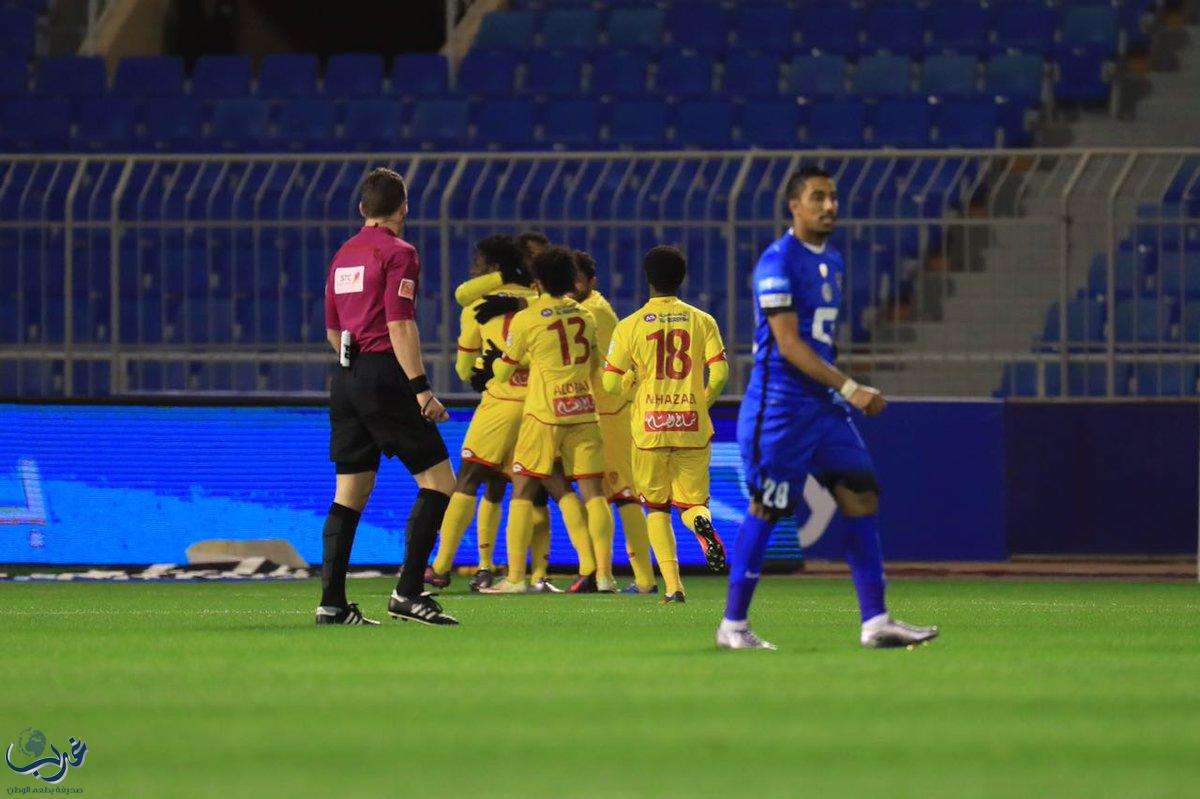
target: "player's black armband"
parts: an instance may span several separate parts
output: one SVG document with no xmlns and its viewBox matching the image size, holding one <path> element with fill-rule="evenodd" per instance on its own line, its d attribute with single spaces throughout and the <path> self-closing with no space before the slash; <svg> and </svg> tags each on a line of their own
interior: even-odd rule
<svg viewBox="0 0 1200 799">
<path fill-rule="evenodd" d="M 759 308 L 764 316 L 769 317 L 781 313 L 795 312 L 794 306 L 789 305 L 787 306 L 779 307 Z"/>
<path fill-rule="evenodd" d="M 409 380 L 409 385 L 415 395 L 427 391 L 431 391 L 431 385 L 426 374 L 422 374 Z"/>
<path fill-rule="evenodd" d="M 522 306 L 522 300 L 517 297 L 494 295 L 487 295 L 480 303 L 475 312 L 475 317 L 478 323 L 482 324 L 493 318 L 520 310 Z"/>
</svg>

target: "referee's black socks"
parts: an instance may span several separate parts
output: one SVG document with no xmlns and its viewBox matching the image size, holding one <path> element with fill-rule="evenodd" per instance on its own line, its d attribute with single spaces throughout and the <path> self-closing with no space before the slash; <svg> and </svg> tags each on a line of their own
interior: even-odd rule
<svg viewBox="0 0 1200 799">
<path fill-rule="evenodd" d="M 422 593 L 424 572 L 433 549 L 450 497 L 433 489 L 421 488 L 418 493 L 411 510 L 406 527 L 406 548 L 404 564 L 396 588 L 398 594 L 408 599 L 414 599 Z"/>
<path fill-rule="evenodd" d="M 344 608 L 348 603 L 345 591 L 345 586 L 348 564 L 357 526 L 361 516 L 360 512 L 334 502 L 330 508 L 323 531 L 322 592 L 321 606 Z"/>
</svg>

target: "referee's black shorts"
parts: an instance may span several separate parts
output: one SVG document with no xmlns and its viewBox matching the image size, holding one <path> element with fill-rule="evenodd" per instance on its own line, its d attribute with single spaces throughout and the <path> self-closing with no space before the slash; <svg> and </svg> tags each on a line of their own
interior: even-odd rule
<svg viewBox="0 0 1200 799">
<path fill-rule="evenodd" d="M 330 394 L 330 457 L 340 475 L 379 470 L 380 456 L 398 457 L 411 474 L 418 474 L 448 458 L 448 451 L 437 426 L 423 417 L 403 371 L 392 353 L 358 353 L 349 369 L 334 363 Z"/>
</svg>

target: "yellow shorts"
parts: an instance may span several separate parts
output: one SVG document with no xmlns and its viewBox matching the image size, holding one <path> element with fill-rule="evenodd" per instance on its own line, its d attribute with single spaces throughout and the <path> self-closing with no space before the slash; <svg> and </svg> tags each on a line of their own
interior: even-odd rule
<svg viewBox="0 0 1200 799">
<path fill-rule="evenodd" d="M 510 470 L 512 455 L 523 414 L 524 403 L 520 401 L 502 400 L 484 392 L 480 403 L 473 415 L 463 441 L 460 459 L 506 472 Z"/>
<path fill-rule="evenodd" d="M 626 405 L 620 412 L 609 415 L 599 414 L 599 422 L 603 443 L 603 453 L 605 473 L 603 487 L 605 494 L 611 502 L 636 499 L 633 484 L 631 457 L 633 446 L 630 424 L 630 406 Z"/>
<path fill-rule="evenodd" d="M 548 477 L 552 473 L 555 461 L 561 457 L 565 474 L 570 480 L 604 476 L 604 463 L 601 436 L 598 424 L 594 422 L 566 425 L 548 425 L 527 414 L 522 420 L 513 455 L 512 474 L 540 478 Z"/>
<path fill-rule="evenodd" d="M 672 505 L 683 510 L 696 506 L 707 505 L 709 500 L 710 477 L 709 468 L 711 453 L 710 446 L 696 449 L 666 448 L 645 450 L 634 448 L 632 452 L 632 467 L 635 487 L 642 503 L 648 510 L 668 510 Z"/>
</svg>

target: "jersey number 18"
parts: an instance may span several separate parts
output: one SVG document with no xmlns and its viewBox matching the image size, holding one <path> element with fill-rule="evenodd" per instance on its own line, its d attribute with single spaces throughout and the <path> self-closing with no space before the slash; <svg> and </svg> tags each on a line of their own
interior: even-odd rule
<svg viewBox="0 0 1200 799">
<path fill-rule="evenodd" d="M 692 367 L 692 360 L 689 353 L 690 343 L 690 333 L 685 329 L 672 329 L 668 331 L 659 330 L 646 336 L 646 340 L 656 343 L 656 379 L 683 379 L 690 374 Z"/>
</svg>

